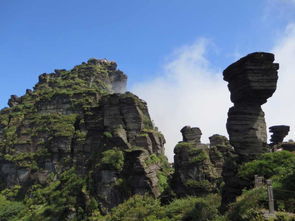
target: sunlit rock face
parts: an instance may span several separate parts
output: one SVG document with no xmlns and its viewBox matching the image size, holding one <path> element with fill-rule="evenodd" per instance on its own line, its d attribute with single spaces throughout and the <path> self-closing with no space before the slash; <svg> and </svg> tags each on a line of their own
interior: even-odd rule
<svg viewBox="0 0 295 221">
<path fill-rule="evenodd" d="M 69 70 L 60 69 L 48 74 L 44 73 L 39 76 L 39 80 L 32 90 L 27 90 L 25 95 L 19 97 L 13 94 L 8 102 L 9 107 L 0 110 L 0 190 L 18 185 L 25 187 L 24 192 L 29 191 L 33 184 L 51 185 L 53 175 L 57 180 L 62 173 L 74 168 L 76 173 L 87 181 L 87 192 L 99 202 L 101 211 L 105 212 L 135 194 L 144 194 L 148 193 L 158 197 L 167 185 L 167 174 L 171 169 L 164 154 L 164 137 L 154 126 L 150 118 L 146 102 L 129 92 L 125 92 L 126 88 L 127 76 L 121 71 L 117 69 L 117 63 L 103 59 L 91 59 Z"/>
<path fill-rule="evenodd" d="M 226 210 L 228 204 L 234 201 L 236 197 L 242 193 L 242 189 L 246 187 L 249 183 L 242 180 L 237 176 L 238 169 L 240 165 L 256 158 L 260 154 L 267 151 L 267 141 L 266 124 L 263 111 L 261 105 L 266 103 L 267 99 L 272 96 L 276 89 L 279 65 L 274 62 L 274 55 L 270 53 L 258 52 L 247 55 L 225 69 L 223 73 L 224 80 L 228 82 L 228 87 L 231 94 L 231 100 L 235 105 L 229 109 L 226 126 L 229 136 L 230 144 L 235 148 L 232 156 L 227 159 L 223 167 L 222 174 L 225 184 L 222 191 L 222 203 L 221 210 Z"/>
<path fill-rule="evenodd" d="M 196 127 L 185 126 L 181 130 L 183 140 L 177 144 L 174 150 L 174 164 L 175 172 L 172 179 L 172 189 L 177 195 L 181 197 L 189 195 L 197 196 L 201 196 L 208 193 L 218 192 L 222 181 L 222 171 L 225 160 L 230 156 L 233 149 L 230 145 L 226 137 L 217 134 L 210 137 L 210 146 L 200 142 L 201 134 L 202 134 L 200 129 Z"/>
<path fill-rule="evenodd" d="M 278 77 L 277 71 L 279 67 L 278 63 L 274 63 L 274 55 L 269 53 L 257 52 L 248 55 L 242 58 L 225 69 L 223 73 L 224 77 L 224 80 L 228 82 L 228 87 L 231 94 L 231 100 L 235 105 L 229 110 L 227 123 L 226 127 L 229 134 L 230 142 L 234 147 L 236 152 L 247 161 L 255 158 L 255 156 L 265 151 L 267 140 L 266 125 L 264 117 L 264 113 L 261 107 L 275 91 Z"/>
</svg>

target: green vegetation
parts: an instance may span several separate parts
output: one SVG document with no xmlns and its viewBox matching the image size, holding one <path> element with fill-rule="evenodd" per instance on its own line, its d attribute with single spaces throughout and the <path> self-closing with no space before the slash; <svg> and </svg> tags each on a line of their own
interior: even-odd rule
<svg viewBox="0 0 295 221">
<path fill-rule="evenodd" d="M 5 196 L 1 195 L 0 196 L 0 220 L 2 221 L 17 220 L 12 217 L 14 217 L 21 211 L 26 208 L 22 202 L 15 201 L 12 201 L 8 200 Z"/>
<path fill-rule="evenodd" d="M 97 204 L 94 198 L 90 197 L 86 188 L 85 180 L 76 174 L 74 168 L 61 173 L 57 180 L 52 180 L 50 184 L 45 186 L 39 185 L 33 185 L 27 192 L 24 198 L 21 202 L 15 200 L 16 197 L 21 189 L 19 188 L 12 190 L 7 189 L 1 192 L 0 199 L 0 220 L 19 221 L 44 220 L 49 221 L 53 219 L 62 220 L 83 220 L 94 215 L 98 217 L 100 214 L 98 211 Z M 13 198 L 9 201 L 7 197 Z"/>
<path fill-rule="evenodd" d="M 205 160 L 209 159 L 209 157 L 208 153 L 204 150 L 202 149 L 192 148 L 189 150 L 189 154 L 195 156 L 190 159 L 189 163 L 193 164 L 196 163 L 200 163 L 204 161 Z"/>
<path fill-rule="evenodd" d="M 261 221 L 265 220 L 263 216 L 263 210 L 261 209 L 267 208 L 267 193 L 266 188 L 262 187 L 263 188 L 258 188 L 246 191 L 239 197 L 237 198 L 237 202 L 233 203 L 230 207 L 228 214 L 228 216 L 229 220 L 242 221 L 255 221 L 253 220 Z"/>
<path fill-rule="evenodd" d="M 15 154 L 9 155 L 11 154 L 6 154 L 2 157 L 7 160 L 13 162 L 18 166 L 20 167 L 24 167 L 32 169 L 38 169 L 37 162 L 37 160 L 41 157 L 49 156 L 48 155 L 48 153 L 46 149 L 41 149 L 35 152 L 26 152 Z"/>
<path fill-rule="evenodd" d="M 208 193 L 213 191 L 215 188 L 214 184 L 210 182 L 207 180 L 203 180 L 199 181 L 190 179 L 191 180 L 187 180 L 187 182 L 185 184 L 186 187 L 200 193 L 200 195 L 208 194 Z"/>
<path fill-rule="evenodd" d="M 112 138 L 113 136 L 111 132 L 107 131 L 106 131 L 102 134 L 107 138 Z"/>
<path fill-rule="evenodd" d="M 121 150 L 111 149 L 103 152 L 102 153 L 102 157 L 99 162 L 97 166 L 101 168 L 110 169 L 112 169 L 120 171 L 123 169 L 124 161 L 124 154 Z"/>
<path fill-rule="evenodd" d="M 243 165 L 239 170 L 239 176 L 242 178 L 253 182 L 254 176 L 255 175 L 263 176 L 267 179 L 271 179 L 273 183 L 273 187 L 275 202 L 275 209 L 278 211 L 285 211 L 295 213 L 295 187 L 294 183 L 295 179 L 295 154 L 287 151 L 278 151 L 280 152 L 268 153 L 261 155 L 259 159 L 249 162 Z M 250 203 L 252 201 L 245 199 L 251 198 L 256 199 L 255 197 L 261 197 L 257 199 L 261 203 L 262 196 L 266 195 L 266 190 L 257 189 L 259 190 L 251 190 L 243 194 L 240 199 L 240 203 L 233 207 L 234 208 L 247 207 L 247 201 L 251 207 L 253 211 L 258 211 L 257 207 L 261 209 L 268 207 L 266 205 L 255 202 Z M 243 214 L 238 208 L 235 214 Z M 248 208 L 243 210 L 249 210 Z"/>
<path fill-rule="evenodd" d="M 243 165 L 240 169 L 239 172 L 239 176 L 245 179 L 252 180 L 253 180 L 255 174 L 262 176 L 263 176 L 267 179 L 270 178 L 281 179 L 286 176 L 293 172 L 294 172 L 295 166 L 295 154 L 292 153 L 288 151 L 278 151 L 280 152 L 268 153 L 264 154 L 257 160 L 252 161 Z"/>
<path fill-rule="evenodd" d="M 223 220 L 223 217 L 219 214 L 217 209 L 219 205 L 220 199 L 217 195 L 209 195 L 205 198 L 188 197 L 186 198 L 173 200 L 170 204 L 162 206 L 158 200 L 151 197 L 147 195 L 142 196 L 140 195 L 135 195 L 125 202 L 121 204 L 115 208 L 106 216 L 101 220 L 108 221 L 128 221 L 132 220 L 145 221 L 182 221 L 180 220 L 191 221 L 195 220 L 202 221 L 212 221 Z"/>
</svg>

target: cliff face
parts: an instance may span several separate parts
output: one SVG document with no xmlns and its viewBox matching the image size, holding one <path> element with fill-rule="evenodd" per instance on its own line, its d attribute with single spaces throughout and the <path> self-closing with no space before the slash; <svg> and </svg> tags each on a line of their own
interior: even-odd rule
<svg viewBox="0 0 295 221">
<path fill-rule="evenodd" d="M 158 197 L 166 184 L 166 174 L 169 169 L 166 159 L 163 154 L 165 140 L 162 134 L 155 129 L 149 115 L 146 103 L 131 93 L 124 93 L 127 79 L 126 75 L 118 69 L 116 63 L 105 60 L 91 59 L 86 63 L 76 66 L 71 70 L 55 70 L 55 73 L 39 75 L 39 81 L 32 90 L 27 90 L 25 95 L 20 97 L 13 95 L 8 103 L 9 107 L 0 111 L 0 181 L 1 189 L 18 185 L 24 187 L 24 192 L 28 191 L 32 185 L 38 184 L 45 185 L 49 184 L 53 175 L 58 180 L 60 174 L 74 167 L 78 175 L 88 180 L 88 191 L 94 196 L 101 206 L 102 210 L 111 208 L 136 193 L 150 193 Z"/>
<path fill-rule="evenodd" d="M 178 196 L 183 197 L 188 195 L 199 196 L 205 195 L 209 193 L 216 193 L 220 191 L 220 186 L 223 182 L 222 173 L 225 161 L 230 155 L 233 150 L 226 137 L 216 134 L 210 137 L 210 145 L 202 144 L 200 140 L 202 134 L 200 129 L 196 127 L 185 126 L 181 129 L 183 140 L 177 144 L 174 150 L 174 165 L 175 171 L 173 175 L 171 187 Z"/>
</svg>

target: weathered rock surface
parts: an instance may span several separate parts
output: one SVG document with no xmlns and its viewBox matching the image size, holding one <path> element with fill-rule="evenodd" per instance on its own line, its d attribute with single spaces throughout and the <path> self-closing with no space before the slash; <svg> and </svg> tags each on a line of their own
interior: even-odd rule
<svg viewBox="0 0 295 221">
<path fill-rule="evenodd" d="M 225 69 L 223 73 L 224 80 L 228 82 L 228 87 L 231 93 L 231 100 L 235 105 L 229 109 L 226 127 L 229 135 L 230 144 L 234 147 L 235 153 L 225 164 L 222 172 L 225 183 L 222 196 L 222 204 L 223 210 L 229 203 L 234 201 L 236 196 L 241 194 L 241 190 L 246 184 L 236 176 L 237 170 L 240 164 L 254 159 L 260 154 L 267 151 L 267 140 L 266 125 L 264 117 L 264 113 L 261 108 L 262 104 L 266 103 L 267 99 L 272 96 L 276 89 L 276 85 L 278 77 L 277 72 L 279 65 L 274 63 L 274 55 L 269 53 L 258 52 L 247 55 Z"/>
<path fill-rule="evenodd" d="M 271 141 L 271 145 L 276 145 L 283 142 L 284 138 L 288 135 L 290 128 L 289 126 L 283 125 L 279 125 L 275 126 L 269 127 L 269 132 L 272 133 L 270 141 Z"/>
<path fill-rule="evenodd" d="M 182 197 L 188 195 L 200 196 L 201 195 L 212 192 L 216 192 L 221 179 L 221 172 L 218 173 L 217 169 L 211 161 L 210 150 L 208 146 L 200 143 L 201 131 L 199 128 L 193 128 L 186 126 L 181 129 L 183 136 L 183 141 L 177 144 L 174 150 L 174 163 L 175 173 L 173 174 L 172 185 L 172 189 L 177 195 Z M 218 164 L 216 157 L 216 164 Z"/>
<path fill-rule="evenodd" d="M 182 128 L 181 131 L 183 138 L 183 142 L 190 142 L 199 143 L 197 144 L 201 143 L 200 140 L 202 134 L 200 129 L 196 127 L 191 128 L 190 126 L 186 126 Z"/>
<path fill-rule="evenodd" d="M 149 193 L 158 197 L 165 187 L 166 174 L 169 169 L 162 164 L 168 161 L 164 156 L 164 146 L 165 140 L 162 134 L 156 130 L 150 118 L 146 103 L 131 93 L 125 93 L 127 76 L 117 68 L 116 63 L 105 60 L 91 59 L 86 63 L 76 66 L 71 70 L 55 70 L 55 73 L 39 75 L 39 82 L 35 85 L 34 90 L 27 90 L 25 95 L 20 97 L 12 96 L 9 102 L 10 108 L 6 108 L 0 111 L 0 189 L 17 185 L 24 186 L 29 189 L 32 184 L 48 185 L 48 176 L 53 173 L 58 178 L 59 174 L 74 167 L 77 172 L 88 181 L 89 191 L 99 203 L 100 209 L 104 212 L 127 199 L 132 195 Z M 159 180 L 160 174 L 162 177 L 160 184 Z"/>
<path fill-rule="evenodd" d="M 266 126 L 264 118 L 264 113 L 260 106 L 265 103 L 268 98 L 271 97 L 275 90 L 278 77 L 277 72 L 279 66 L 277 63 L 273 63 L 274 59 L 274 55 L 269 53 L 257 52 L 248 55 L 226 68 L 223 73 L 225 81 L 229 82 L 228 87 L 231 93 L 231 100 L 234 104 L 234 107 L 230 108 L 228 113 L 227 130 L 229 134 L 230 142 L 234 147 L 236 152 L 246 161 L 255 158 L 256 155 L 262 153 L 266 146 L 267 141 L 266 130 Z"/>
<path fill-rule="evenodd" d="M 235 104 L 242 103 L 246 103 L 262 105 L 262 104 L 266 103 L 267 99 L 272 96 L 276 89 L 276 85 L 278 77 L 277 72 L 280 66 L 276 63 L 272 63 L 274 62 L 274 55 L 270 53 L 256 52 L 257 53 L 252 53 L 242 58 L 225 69 L 223 73 L 225 81 L 229 82 L 228 87 L 231 93 L 231 101 Z"/>
<path fill-rule="evenodd" d="M 210 144 L 209 153 L 210 159 L 215 168 L 216 171 L 218 175 L 218 177 L 222 178 L 222 174 L 224 165 L 227 159 L 231 157 L 234 151 L 232 146 L 230 145 L 229 141 L 226 137 L 221 135 L 216 134 L 210 137 L 209 136 Z"/>
<path fill-rule="evenodd" d="M 229 109 L 227 122 L 226 127 L 229 134 L 230 142 L 234 147 L 236 152 L 242 157 L 246 160 L 250 160 L 254 158 L 258 154 L 260 154 L 264 152 L 266 148 L 267 142 L 266 124 L 265 122 L 264 113 L 259 105 L 237 104 L 239 105 L 235 105 Z"/>
</svg>

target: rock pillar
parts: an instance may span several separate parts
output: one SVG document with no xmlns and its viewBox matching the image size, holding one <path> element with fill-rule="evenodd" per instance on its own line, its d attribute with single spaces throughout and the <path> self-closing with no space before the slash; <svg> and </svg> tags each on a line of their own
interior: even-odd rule
<svg viewBox="0 0 295 221">
<path fill-rule="evenodd" d="M 267 142 L 266 125 L 264 117 L 264 113 L 260 106 L 265 103 L 270 96 L 276 91 L 276 85 L 278 77 L 277 70 L 279 69 L 279 65 L 274 63 L 274 55 L 269 53 L 257 52 L 248 55 L 242 58 L 225 69 L 223 73 L 224 77 L 224 80 L 228 82 L 228 87 L 231 94 L 231 100 L 235 105 L 229 109 L 227 123 L 226 127 L 229 134 L 230 142 L 234 147 L 236 152 L 241 158 L 242 161 L 248 161 L 253 159 L 260 153 L 264 152 Z"/>
<path fill-rule="evenodd" d="M 264 117 L 264 113 L 261 107 L 275 91 L 278 77 L 277 71 L 280 65 L 274 63 L 274 55 L 269 53 L 257 52 L 248 55 L 242 58 L 225 69 L 223 73 L 224 80 L 228 82 L 228 87 L 231 94 L 231 100 L 235 105 L 229 109 L 226 127 L 229 135 L 229 140 L 235 151 L 225 162 L 223 166 L 222 174 L 225 184 L 222 191 L 222 200 L 221 211 L 225 211 L 229 203 L 235 201 L 236 197 L 242 193 L 242 189 L 250 185 L 247 181 L 240 179 L 237 175 L 239 165 L 254 159 L 266 150 L 267 140 L 266 125 Z"/>
</svg>

